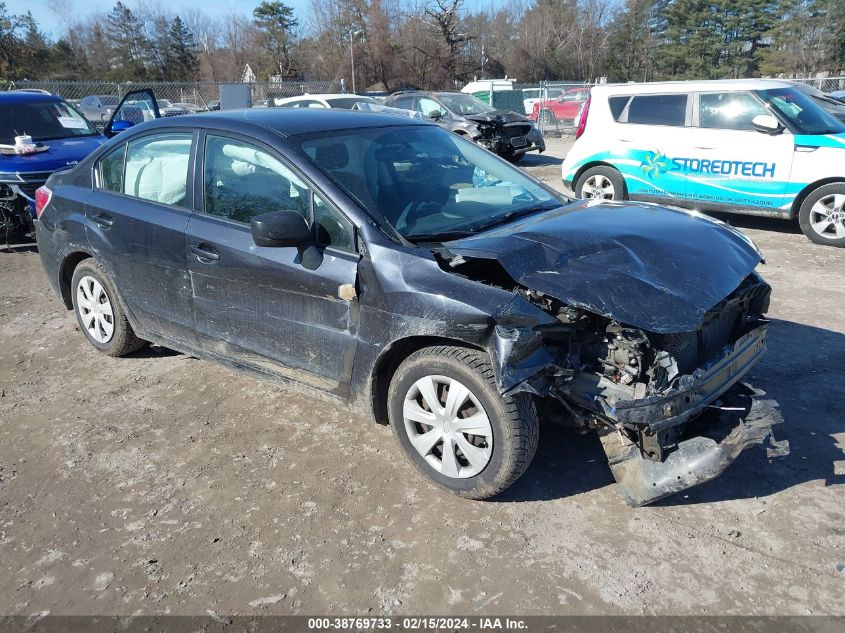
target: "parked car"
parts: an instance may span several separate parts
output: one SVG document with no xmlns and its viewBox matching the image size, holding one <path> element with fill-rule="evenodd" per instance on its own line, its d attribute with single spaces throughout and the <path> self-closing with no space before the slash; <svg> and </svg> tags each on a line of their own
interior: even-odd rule
<svg viewBox="0 0 845 633">
<path fill-rule="evenodd" d="M 269 106 L 269 101 L 266 99 L 262 99 L 260 100 L 256 100 L 252 105 L 253 108 L 265 108 Z"/>
<path fill-rule="evenodd" d="M 432 120 L 445 129 L 459 135 L 465 136 L 495 153 L 513 162 L 519 162 L 528 151 L 545 152 L 545 142 L 542 134 L 527 117 L 509 111 L 497 110 L 473 96 L 465 93 L 410 91 L 393 94 L 384 104 L 389 107 L 418 112 Z"/>
<path fill-rule="evenodd" d="M 627 501 L 639 506 L 717 476 L 750 444 L 772 442 L 771 425 L 779 420 L 773 403 L 739 382 L 764 352 L 770 286 L 754 271 L 762 258 L 750 240 L 730 226 L 683 211 L 636 203 L 573 202 L 475 144 L 426 121 L 392 115 L 324 109 L 269 109 L 159 119 L 123 132 L 73 170 L 55 175 L 39 191 L 37 230 L 39 252 L 50 284 L 67 308 L 74 310 L 82 333 L 95 348 L 114 357 L 133 353 L 151 341 L 261 375 L 308 383 L 358 407 L 380 423 L 390 423 L 399 446 L 416 469 L 440 487 L 469 498 L 487 498 L 503 491 L 523 473 L 537 450 L 541 413 L 599 433 Z"/>
<path fill-rule="evenodd" d="M 699 211 L 749 214 L 798 220 L 802 231 L 812 242 L 845 247 L 845 124 L 821 108 L 816 101 L 790 82 L 777 80 L 726 80 L 596 86 L 579 119 L 577 137 L 562 166 L 562 179 L 580 197 L 613 200 L 631 199 L 673 204 Z"/>
<path fill-rule="evenodd" d="M 557 123 L 573 124 L 577 117 L 582 105 L 590 95 L 590 87 L 579 87 L 565 90 L 560 96 L 535 103 L 531 112 L 531 119 L 549 125 Z"/>
<path fill-rule="evenodd" d="M 810 97 L 823 109 L 830 114 L 834 116 L 845 124 L 845 103 L 842 102 L 824 93 L 817 88 L 800 82 L 789 82 L 793 85 L 800 91 Z"/>
<path fill-rule="evenodd" d="M 220 100 L 210 100 L 212 101 L 208 101 L 208 110 L 211 111 L 219 111 L 220 109 Z"/>
<path fill-rule="evenodd" d="M 845 90 L 842 90 L 838 91 L 834 91 L 826 94 L 831 97 L 841 102 L 845 102 Z"/>
<path fill-rule="evenodd" d="M 544 100 L 544 92 L 547 99 L 553 99 L 561 95 L 564 90 L 557 88 L 526 88 L 522 89 L 523 95 L 523 102 L 524 110 L 532 119 L 536 121 L 536 116 L 533 116 L 534 109 L 534 105 Z"/>
<path fill-rule="evenodd" d="M 192 114 L 208 111 L 210 109 L 206 106 L 192 103 L 184 102 L 177 102 L 172 105 L 185 111 L 185 113 Z"/>
<path fill-rule="evenodd" d="M 60 97 L 31 91 L 10 92 L 0 92 L 0 145 L 4 146 L 0 153 L 0 239 L 7 239 L 10 233 L 31 232 L 35 208 L 35 192 L 53 172 L 75 165 L 107 139 L 96 131 L 82 115 Z M 11 147 L 15 142 L 15 137 L 23 134 L 30 136 L 37 147 L 37 152 L 23 155 L 15 154 Z"/>
<path fill-rule="evenodd" d="M 299 96 L 279 99 L 279 98 L 274 99 L 274 105 L 278 107 L 291 108 L 323 108 L 352 109 L 355 104 L 363 102 L 368 103 L 377 103 L 375 98 L 352 94 L 310 94 Z"/>
<path fill-rule="evenodd" d="M 92 123 L 104 123 L 109 120 L 121 99 L 113 95 L 91 95 L 85 97 L 80 101 L 79 108 L 80 112 Z"/>
<path fill-rule="evenodd" d="M 176 106 L 170 101 L 166 99 L 158 99 L 158 105 L 161 115 L 166 117 L 173 116 L 179 116 L 187 114 L 187 110 L 181 107 Z"/>
</svg>

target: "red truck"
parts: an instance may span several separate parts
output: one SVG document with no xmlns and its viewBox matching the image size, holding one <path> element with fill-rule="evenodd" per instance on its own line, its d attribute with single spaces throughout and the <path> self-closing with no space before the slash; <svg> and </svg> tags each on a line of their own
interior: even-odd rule
<svg viewBox="0 0 845 633">
<path fill-rule="evenodd" d="M 558 97 L 535 103 L 530 118 L 535 122 L 539 121 L 548 124 L 561 123 L 571 124 L 575 121 L 582 105 L 589 95 L 590 91 L 589 87 L 569 88 Z"/>
</svg>

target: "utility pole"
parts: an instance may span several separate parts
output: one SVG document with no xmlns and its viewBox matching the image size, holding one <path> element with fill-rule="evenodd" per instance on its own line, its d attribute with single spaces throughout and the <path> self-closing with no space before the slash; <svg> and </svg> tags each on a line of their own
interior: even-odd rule
<svg viewBox="0 0 845 633">
<path fill-rule="evenodd" d="M 349 37 L 350 47 L 351 69 L 351 74 L 352 94 L 357 94 L 356 89 L 355 71 L 354 54 L 354 37 L 362 34 L 362 31 L 359 29 L 350 29 L 347 33 Z"/>
</svg>

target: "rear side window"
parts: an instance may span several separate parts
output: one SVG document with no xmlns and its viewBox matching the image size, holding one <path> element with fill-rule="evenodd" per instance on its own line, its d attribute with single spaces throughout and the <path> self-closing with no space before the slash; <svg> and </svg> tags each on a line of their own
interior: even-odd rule
<svg viewBox="0 0 845 633">
<path fill-rule="evenodd" d="M 614 120 L 619 120 L 631 96 L 615 96 L 608 99 L 609 106 Z"/>
<path fill-rule="evenodd" d="M 146 200 L 179 206 L 187 207 L 187 189 L 188 171 L 192 141 L 192 133 L 163 133 L 146 136 L 129 142 L 126 157 L 123 193 Z"/>
<path fill-rule="evenodd" d="M 629 105 L 627 123 L 672 126 L 685 126 L 688 95 L 684 94 L 674 94 L 672 95 L 648 95 L 634 96 Z"/>
<path fill-rule="evenodd" d="M 414 108 L 414 96 L 408 96 L 406 97 L 400 97 L 394 100 L 390 105 L 393 107 L 402 109 L 413 110 Z"/>
<path fill-rule="evenodd" d="M 117 147 L 101 158 L 98 164 L 99 188 L 120 194 L 123 190 L 123 183 L 126 145 L 122 144 Z"/>
</svg>

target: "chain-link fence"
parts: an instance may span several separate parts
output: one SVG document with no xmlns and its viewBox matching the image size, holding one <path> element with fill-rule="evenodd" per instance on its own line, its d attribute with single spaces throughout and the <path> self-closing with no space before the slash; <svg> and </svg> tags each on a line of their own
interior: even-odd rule
<svg viewBox="0 0 845 633">
<path fill-rule="evenodd" d="M 794 80 L 817 88 L 825 93 L 845 93 L 845 77 L 817 77 L 815 78 L 798 78 Z"/>
<path fill-rule="evenodd" d="M 311 82 L 260 82 L 244 83 L 222 82 L 155 82 L 151 83 L 86 81 L 28 81 L 0 82 L 0 90 L 41 90 L 60 96 L 78 107 L 93 124 L 100 125 L 105 123 L 119 100 L 130 91 L 149 88 L 167 109 L 166 114 L 177 114 L 209 110 L 239 107 L 256 107 L 275 105 L 275 101 L 283 98 L 308 94 L 345 92 L 341 81 Z"/>
</svg>

